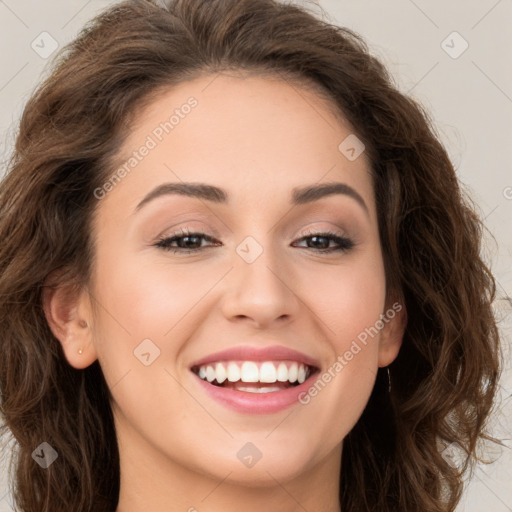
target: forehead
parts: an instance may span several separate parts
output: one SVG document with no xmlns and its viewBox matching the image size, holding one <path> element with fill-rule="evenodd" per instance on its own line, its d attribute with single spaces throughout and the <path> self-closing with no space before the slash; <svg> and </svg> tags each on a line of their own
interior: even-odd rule
<svg viewBox="0 0 512 512">
<path fill-rule="evenodd" d="M 319 85 L 309 81 L 299 84 L 297 80 L 274 75 L 256 75 L 233 71 L 203 75 L 167 88 L 161 87 L 146 100 L 144 107 L 135 113 L 132 129 L 125 141 L 124 149 L 132 150 L 151 133 L 160 145 L 172 146 L 187 141 L 192 131 L 196 140 L 195 149 L 197 155 L 209 140 L 224 146 L 260 149 L 257 142 L 266 142 L 268 151 L 281 142 L 308 141 L 308 145 L 291 147 L 283 144 L 280 148 L 283 152 L 290 148 L 297 154 L 311 148 L 336 150 L 341 136 L 354 133 L 354 129 L 341 114 L 336 104 L 328 98 L 327 93 Z M 189 102 L 194 102 L 194 108 L 189 107 Z M 257 135 L 258 139 L 250 138 Z M 276 142 L 269 146 L 270 141 Z"/>
<path fill-rule="evenodd" d="M 349 159 L 343 151 L 345 141 L 356 135 L 348 122 L 341 117 L 335 105 L 310 87 L 300 87 L 298 83 L 276 77 L 218 73 L 199 77 L 159 91 L 135 115 L 131 130 L 124 142 L 116 167 L 131 162 L 128 174 L 109 196 L 109 202 L 116 197 L 125 204 L 133 206 L 151 188 L 163 182 L 195 181 L 212 183 L 227 189 L 238 189 L 240 194 L 265 197 L 282 195 L 288 201 L 290 188 L 325 181 L 342 181 L 359 190 L 368 203 L 372 202 L 370 169 L 369 162 L 364 151 L 355 159 Z M 145 146 L 143 158 L 134 155 Z"/>
</svg>

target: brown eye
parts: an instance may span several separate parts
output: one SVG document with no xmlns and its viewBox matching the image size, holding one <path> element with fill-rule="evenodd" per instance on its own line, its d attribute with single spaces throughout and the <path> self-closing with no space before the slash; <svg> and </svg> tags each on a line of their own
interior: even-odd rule
<svg viewBox="0 0 512 512">
<path fill-rule="evenodd" d="M 355 243 L 349 238 L 335 232 L 327 231 L 329 232 L 313 233 L 308 233 L 307 235 L 300 239 L 300 241 L 306 241 L 308 245 L 304 248 L 315 250 L 322 253 L 328 253 L 336 251 L 348 251 L 354 247 Z M 337 245 L 333 247 L 330 245 L 332 241 Z"/>
<path fill-rule="evenodd" d="M 201 247 L 201 243 L 204 239 L 209 242 L 215 242 L 215 239 L 203 233 L 197 232 L 190 232 L 186 230 L 183 230 L 178 233 L 173 234 L 167 237 L 160 238 L 158 242 L 153 245 L 167 251 L 186 253 L 196 252 L 212 246 Z"/>
</svg>

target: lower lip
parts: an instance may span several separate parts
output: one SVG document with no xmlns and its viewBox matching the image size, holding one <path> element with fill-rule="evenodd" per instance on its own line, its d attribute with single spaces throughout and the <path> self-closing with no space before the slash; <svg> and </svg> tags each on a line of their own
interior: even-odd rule
<svg viewBox="0 0 512 512">
<path fill-rule="evenodd" d="M 302 384 L 279 391 L 263 393 L 254 393 L 225 388 L 213 385 L 199 378 L 196 374 L 192 372 L 194 379 L 198 381 L 199 385 L 214 399 L 223 405 L 238 412 L 250 414 L 269 414 L 278 412 L 299 403 L 298 395 L 307 391 L 316 375 L 319 371 L 314 371 Z"/>
</svg>

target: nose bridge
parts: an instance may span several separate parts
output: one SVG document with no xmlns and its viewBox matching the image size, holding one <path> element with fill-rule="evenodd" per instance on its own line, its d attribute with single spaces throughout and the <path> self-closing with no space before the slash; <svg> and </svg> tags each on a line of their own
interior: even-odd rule
<svg viewBox="0 0 512 512">
<path fill-rule="evenodd" d="M 262 242 L 252 236 L 248 236 L 236 246 L 236 253 L 234 257 L 234 267 L 228 278 L 228 282 L 223 300 L 223 309 L 226 317 L 246 317 L 261 325 L 267 324 L 284 316 L 291 317 L 297 312 L 298 304 L 298 299 L 293 291 L 293 283 L 290 282 L 291 274 L 282 255 L 271 246 L 271 236 L 259 237 Z"/>
</svg>

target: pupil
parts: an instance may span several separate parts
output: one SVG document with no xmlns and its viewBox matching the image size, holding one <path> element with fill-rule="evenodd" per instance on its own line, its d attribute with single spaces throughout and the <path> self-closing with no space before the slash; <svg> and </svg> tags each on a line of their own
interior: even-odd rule
<svg viewBox="0 0 512 512">
<path fill-rule="evenodd" d="M 190 242 L 190 239 L 194 240 L 195 239 L 197 244 L 197 236 L 186 236 L 185 238 L 184 236 L 182 240 L 185 241 L 184 245 L 186 246 L 184 247 L 189 247 L 190 243 L 189 243 L 185 242 L 188 240 Z M 195 245 L 193 241 L 192 244 L 193 245 Z"/>
<path fill-rule="evenodd" d="M 320 236 L 313 236 L 311 239 L 312 242 L 319 239 L 324 240 L 324 243 L 322 244 L 319 244 L 320 245 L 323 247 L 321 248 L 328 248 L 329 242 L 326 237 Z M 326 246 L 325 241 L 327 241 L 327 245 Z M 318 243 L 317 245 L 318 246 Z"/>
</svg>

